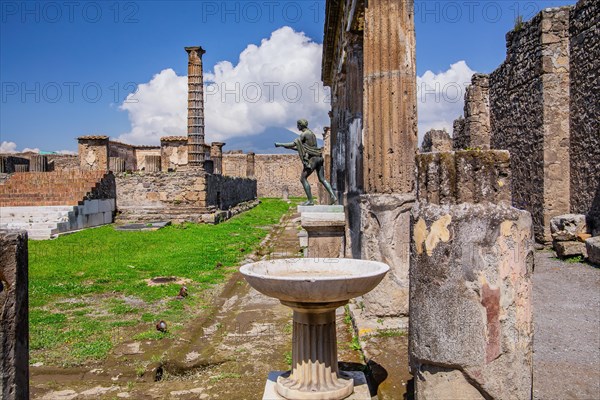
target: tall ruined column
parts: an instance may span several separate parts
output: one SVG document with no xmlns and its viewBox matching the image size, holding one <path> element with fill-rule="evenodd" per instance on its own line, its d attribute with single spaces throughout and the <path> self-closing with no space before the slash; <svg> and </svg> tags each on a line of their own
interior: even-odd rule
<svg viewBox="0 0 600 400">
<path fill-rule="evenodd" d="M 413 191 L 414 179 L 414 160 L 417 144 L 416 71 L 414 15 L 414 1 L 396 0 L 370 0 L 365 11 L 364 46 L 364 155 L 364 188 L 366 193 L 406 193 Z"/>
<path fill-rule="evenodd" d="M 255 178 L 255 153 L 250 151 L 247 155 L 246 176 L 248 178 Z"/>
<path fill-rule="evenodd" d="M 213 174 L 222 174 L 222 162 L 223 156 L 222 149 L 225 143 L 219 142 L 211 142 L 211 158 L 213 161 Z"/>
<path fill-rule="evenodd" d="M 414 3 L 410 0 L 369 0 L 365 13 L 365 26 L 363 44 L 364 64 L 363 119 L 363 194 L 359 196 L 358 213 L 351 203 L 348 208 L 351 252 L 353 257 L 385 262 L 392 268 L 377 288 L 363 297 L 364 316 L 368 318 L 392 317 L 405 318 L 408 314 L 409 277 L 410 211 L 414 203 L 414 162 L 417 146 L 416 78 L 415 55 Z M 359 215 L 359 222 L 352 222 L 357 219 L 351 215 Z"/>
<path fill-rule="evenodd" d="M 203 87 L 202 56 L 205 52 L 201 47 L 186 47 L 185 49 L 188 54 L 188 167 L 195 169 L 202 169 L 205 161 L 204 143 L 204 110 Z"/>
</svg>

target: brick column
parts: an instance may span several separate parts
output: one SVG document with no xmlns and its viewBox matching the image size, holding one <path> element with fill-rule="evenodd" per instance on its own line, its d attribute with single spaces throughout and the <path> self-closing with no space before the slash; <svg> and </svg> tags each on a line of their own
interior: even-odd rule
<svg viewBox="0 0 600 400">
<path fill-rule="evenodd" d="M 5 400 L 20 400 L 29 398 L 29 347 L 28 343 L 29 335 L 28 312 L 28 237 L 25 231 L 0 230 L 0 397 Z"/>
<path fill-rule="evenodd" d="M 255 178 L 255 153 L 250 151 L 247 155 L 246 176 L 248 178 Z"/>
<path fill-rule="evenodd" d="M 211 142 L 211 158 L 213 161 L 213 173 L 221 175 L 223 170 L 222 169 L 222 162 L 223 156 L 222 149 L 226 143 L 218 142 Z"/>
<path fill-rule="evenodd" d="M 109 168 L 109 137 L 102 135 L 94 135 L 90 136 L 83 136 L 78 138 L 78 151 L 80 163 L 80 168 L 83 170 L 103 170 L 107 171 Z"/>
<path fill-rule="evenodd" d="M 197 169 L 202 169 L 205 160 L 204 147 L 204 110 L 203 87 L 202 56 L 205 52 L 201 47 L 186 47 L 185 49 L 188 54 L 188 164 L 190 168 Z"/>
<path fill-rule="evenodd" d="M 414 5 L 412 1 L 396 0 L 370 0 L 365 11 L 364 51 L 364 188 L 366 193 L 406 193 L 413 191 L 414 179 L 414 159 L 417 143 L 416 74 L 414 15 Z"/>
</svg>

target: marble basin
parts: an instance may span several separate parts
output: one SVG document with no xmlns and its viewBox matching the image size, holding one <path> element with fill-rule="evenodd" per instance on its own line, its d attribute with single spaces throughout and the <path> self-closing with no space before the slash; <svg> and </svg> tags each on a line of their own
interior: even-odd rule
<svg viewBox="0 0 600 400">
<path fill-rule="evenodd" d="M 273 297 L 285 302 L 321 303 L 347 301 L 352 298 L 360 296 L 374 289 L 381 281 L 389 269 L 388 265 L 379 262 L 353 259 L 321 259 L 299 258 L 297 259 L 289 259 L 262 261 L 242 266 L 240 271 L 251 286 L 258 291 L 268 296 Z"/>
<path fill-rule="evenodd" d="M 353 380 L 339 369 L 337 355 L 336 320 L 335 309 L 344 305 L 352 298 L 366 294 L 378 285 L 389 270 L 389 266 L 383 263 L 371 261 L 335 258 L 327 259 L 299 258 L 263 261 L 242 266 L 240 271 L 251 286 L 258 291 L 268 296 L 276 298 L 293 310 L 292 355 L 292 370 L 278 377 L 275 387 L 277 393 L 284 399 L 297 400 L 341 400 L 353 394 Z"/>
</svg>

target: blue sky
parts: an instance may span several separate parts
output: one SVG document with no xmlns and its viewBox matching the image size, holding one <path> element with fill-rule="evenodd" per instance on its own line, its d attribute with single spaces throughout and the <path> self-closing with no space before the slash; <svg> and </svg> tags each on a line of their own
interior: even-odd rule
<svg viewBox="0 0 600 400">
<path fill-rule="evenodd" d="M 76 136 L 100 132 L 130 142 L 155 142 L 160 135 L 185 133 L 185 122 L 181 123 L 187 61 L 184 46 L 201 45 L 205 48 L 204 65 L 207 79 L 225 86 L 240 81 L 250 90 L 237 100 L 235 94 L 213 96 L 225 101 L 212 100 L 206 116 L 208 138 L 252 145 L 254 150 L 266 149 L 271 144 L 262 143 L 279 131 L 293 127 L 292 120 L 306 115 L 314 121 L 316 132 L 327 122 L 325 95 L 319 87 L 320 48 L 323 38 L 325 2 L 320 0 L 288 1 L 127 1 L 30 2 L 2 0 L 0 21 L 0 142 L 14 142 L 18 150 L 28 147 L 51 151 L 76 149 Z M 441 78 L 462 84 L 472 71 L 492 72 L 505 57 L 505 35 L 513 26 L 516 15 L 522 14 L 527 21 L 542 8 L 574 4 L 574 0 L 514 1 L 426 1 L 415 1 L 418 75 L 425 80 Z M 263 88 L 272 75 L 278 94 L 271 101 L 245 102 L 256 82 Z M 443 106 L 447 115 L 444 120 L 428 119 L 427 105 L 419 109 L 422 129 L 445 124 L 461 109 L 460 102 Z M 130 97 L 136 104 L 123 104 L 126 97 L 140 83 L 139 91 Z M 295 102 L 294 90 L 302 89 L 302 100 Z M 290 90 L 287 94 L 279 93 L 284 87 Z"/>
</svg>

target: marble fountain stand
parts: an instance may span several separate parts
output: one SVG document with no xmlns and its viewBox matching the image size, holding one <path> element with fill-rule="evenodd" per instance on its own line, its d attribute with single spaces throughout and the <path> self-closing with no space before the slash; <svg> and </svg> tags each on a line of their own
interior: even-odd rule
<svg viewBox="0 0 600 400">
<path fill-rule="evenodd" d="M 301 225 L 304 231 L 306 231 L 306 236 L 301 232 L 299 236 L 301 247 L 306 248 L 305 257 L 320 258 L 339 258 L 344 256 L 345 240 L 345 228 L 346 224 L 344 206 L 340 205 L 316 205 L 314 206 L 298 206 L 298 211 L 301 215 Z"/>
</svg>

